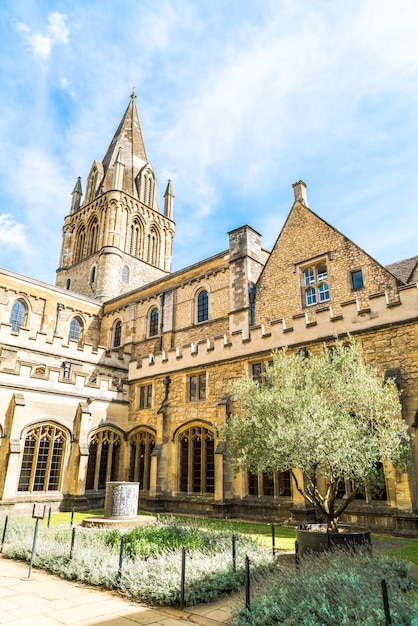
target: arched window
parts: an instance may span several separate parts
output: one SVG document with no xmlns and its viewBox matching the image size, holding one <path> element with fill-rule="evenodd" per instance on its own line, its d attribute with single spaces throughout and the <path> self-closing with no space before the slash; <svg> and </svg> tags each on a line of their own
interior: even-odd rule
<svg viewBox="0 0 418 626">
<path fill-rule="evenodd" d="M 45 424 L 30 429 L 26 435 L 21 468 L 18 486 L 18 491 L 30 492 L 41 491 L 57 491 L 61 489 L 62 473 L 66 442 L 67 438 L 65 432 L 60 428 L 51 424 Z"/>
<path fill-rule="evenodd" d="M 159 312 L 157 307 L 154 307 L 151 312 L 149 318 L 149 336 L 151 337 L 156 336 L 159 334 L 158 333 Z"/>
<path fill-rule="evenodd" d="M 208 293 L 205 289 L 199 292 L 197 299 L 197 322 L 199 323 L 208 320 Z"/>
<path fill-rule="evenodd" d="M 155 445 L 155 435 L 145 430 L 140 430 L 130 437 L 129 441 L 130 451 L 129 478 L 130 482 L 139 482 L 139 490 L 149 490 L 150 486 L 150 475 L 151 455 Z"/>
<path fill-rule="evenodd" d="M 141 254 L 142 242 L 142 232 L 141 225 L 138 219 L 135 219 L 129 228 L 128 235 L 128 239 L 127 252 L 133 256 L 137 257 Z"/>
<path fill-rule="evenodd" d="M 129 268 L 127 265 L 124 265 L 122 269 L 122 282 L 125 283 L 129 283 L 129 277 L 130 273 Z"/>
<path fill-rule="evenodd" d="M 76 341 L 80 341 L 82 337 L 82 333 L 83 327 L 81 320 L 76 317 L 71 320 L 69 330 L 69 339 L 72 340 Z"/>
<path fill-rule="evenodd" d="M 79 230 L 77 236 L 75 249 L 74 260 L 75 263 L 81 260 L 84 256 L 85 245 L 86 233 L 85 228 L 83 225 Z"/>
<path fill-rule="evenodd" d="M 93 266 L 91 272 L 91 277 L 90 281 L 92 285 L 95 282 L 96 278 L 96 266 Z"/>
<path fill-rule="evenodd" d="M 156 265 L 159 255 L 159 235 L 156 229 L 153 226 L 147 236 L 147 250 L 146 259 L 149 264 Z"/>
<path fill-rule="evenodd" d="M 120 346 L 121 344 L 122 324 L 123 323 L 119 320 L 115 323 L 113 331 L 113 347 L 116 348 Z"/>
<path fill-rule="evenodd" d="M 89 237 L 88 244 L 87 255 L 89 255 L 95 252 L 97 247 L 98 231 L 98 227 L 99 229 L 97 218 L 94 218 L 90 224 L 89 231 Z"/>
<path fill-rule="evenodd" d="M 213 494 L 215 489 L 214 435 L 208 428 L 201 426 L 195 425 L 181 432 L 179 436 L 179 449 L 180 467 L 179 475 L 180 479 L 179 490 L 182 492 L 204 494 L 206 493 Z"/>
<path fill-rule="evenodd" d="M 120 435 L 113 430 L 108 429 L 95 432 L 89 444 L 89 455 L 86 482 L 86 490 L 97 489 L 105 489 L 106 483 L 118 479 L 118 470 L 120 453 L 121 439 Z"/>
<path fill-rule="evenodd" d="M 26 324 L 27 320 L 27 308 L 25 303 L 21 300 L 16 300 L 12 307 L 10 318 L 10 322 L 13 332 L 19 332 L 19 329 Z"/>
</svg>

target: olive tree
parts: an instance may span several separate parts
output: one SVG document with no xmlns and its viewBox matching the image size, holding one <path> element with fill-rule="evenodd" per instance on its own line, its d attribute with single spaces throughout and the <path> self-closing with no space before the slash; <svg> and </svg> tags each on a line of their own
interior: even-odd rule
<svg viewBox="0 0 418 626">
<path fill-rule="evenodd" d="M 345 343 L 337 338 L 332 348 L 324 346 L 320 355 L 291 354 L 286 348 L 273 352 L 273 362 L 265 365 L 265 378 L 261 384 L 248 376 L 237 380 L 232 387 L 234 409 L 225 426 L 225 436 L 228 442 L 231 460 L 236 470 L 242 466 L 252 473 L 264 472 L 268 473 L 289 471 L 293 477 L 296 488 L 323 518 L 330 530 L 337 530 L 339 516 L 365 486 L 372 491 L 378 478 L 377 468 L 381 462 L 388 461 L 395 467 L 405 465 L 409 456 L 409 439 L 406 426 L 401 417 L 401 407 L 398 390 L 393 379 L 384 383 L 382 375 L 373 367 L 366 364 L 358 344 L 350 336 Z M 350 481 L 351 489 L 344 499 L 337 499 L 337 491 L 344 481 Z M 295 468 L 302 472 L 303 480 L 298 479 Z"/>
</svg>

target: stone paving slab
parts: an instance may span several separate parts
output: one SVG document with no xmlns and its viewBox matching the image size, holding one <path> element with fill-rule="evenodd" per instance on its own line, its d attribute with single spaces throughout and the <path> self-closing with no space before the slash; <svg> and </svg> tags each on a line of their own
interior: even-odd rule
<svg viewBox="0 0 418 626">
<path fill-rule="evenodd" d="M 122 598 L 115 593 L 85 586 L 73 581 L 66 581 L 34 567 L 28 579 L 28 564 L 13 560 L 0 555 L 0 624 L 10 624 L 17 626 L 183 626 L 187 623 L 202 626 L 226 626 L 231 623 L 233 606 L 237 604 L 237 598 L 228 597 L 206 604 L 187 608 L 183 611 L 172 607 L 152 608 Z"/>
</svg>

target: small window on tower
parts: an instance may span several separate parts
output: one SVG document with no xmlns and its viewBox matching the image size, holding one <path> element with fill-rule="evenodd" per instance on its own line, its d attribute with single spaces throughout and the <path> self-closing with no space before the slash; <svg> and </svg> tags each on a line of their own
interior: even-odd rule
<svg viewBox="0 0 418 626">
<path fill-rule="evenodd" d="M 91 271 L 91 283 L 93 284 L 95 282 L 96 276 L 96 266 L 93 266 L 93 267 Z"/>
<path fill-rule="evenodd" d="M 128 283 L 129 281 L 129 267 L 126 265 L 124 265 L 122 271 L 122 282 L 124 283 Z"/>
</svg>

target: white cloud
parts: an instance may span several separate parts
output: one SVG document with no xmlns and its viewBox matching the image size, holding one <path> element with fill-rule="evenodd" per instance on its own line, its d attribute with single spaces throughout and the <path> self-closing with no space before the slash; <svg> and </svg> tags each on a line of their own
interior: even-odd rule
<svg viewBox="0 0 418 626">
<path fill-rule="evenodd" d="M 10 250 L 15 249 L 23 251 L 25 250 L 27 245 L 26 228 L 24 224 L 15 221 L 12 215 L 5 213 L 0 214 L 0 245 L 3 249 Z"/>
<path fill-rule="evenodd" d="M 32 33 L 31 29 L 24 23 L 18 23 L 17 27 L 18 31 L 22 33 L 32 49 L 35 57 L 45 61 L 50 58 L 53 46 L 57 44 L 66 44 L 69 40 L 69 30 L 66 23 L 67 16 L 58 12 L 53 12 L 48 17 L 48 24 L 44 33 Z"/>
</svg>

